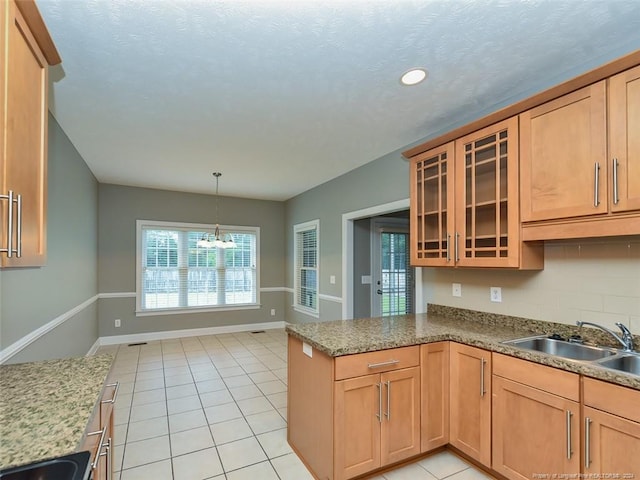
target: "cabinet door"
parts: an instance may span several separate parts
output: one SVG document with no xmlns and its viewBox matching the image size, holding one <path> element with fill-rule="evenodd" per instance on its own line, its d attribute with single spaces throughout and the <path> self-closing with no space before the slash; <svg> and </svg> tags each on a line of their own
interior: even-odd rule
<svg viewBox="0 0 640 480">
<path fill-rule="evenodd" d="M 464 453 L 485 465 L 490 466 L 491 454 L 491 353 L 484 350 L 451 342 L 450 347 L 450 443 Z"/>
<path fill-rule="evenodd" d="M 492 468 L 509 479 L 518 480 L 529 480 L 538 473 L 576 474 L 580 473 L 580 411 L 578 403 L 498 376 L 493 376 L 493 443 Z"/>
<path fill-rule="evenodd" d="M 612 171 L 611 178 L 612 185 L 611 198 L 611 210 L 615 212 L 621 211 L 640 210 L 640 134 L 640 77 L 640 66 L 609 78 L 609 132 L 611 167 Z"/>
<path fill-rule="evenodd" d="M 411 214 L 410 223 L 411 249 L 411 261 L 413 265 L 428 266 L 442 266 L 453 265 L 453 245 L 451 240 L 454 233 L 454 143 L 452 142 L 439 148 L 421 154 L 411 160 L 410 171 L 410 192 Z"/>
<path fill-rule="evenodd" d="M 514 117 L 464 137 L 456 141 L 456 233 L 454 253 L 457 264 L 461 266 L 486 267 L 519 267 L 519 239 L 518 182 L 518 118 Z"/>
<path fill-rule="evenodd" d="M 584 473 L 606 475 L 618 474 L 619 476 L 609 478 L 640 478 L 640 423 L 629 420 L 585 406 L 584 411 L 585 420 L 584 431 Z"/>
<path fill-rule="evenodd" d="M 421 452 L 426 452 L 449 443 L 449 342 L 421 345 Z"/>
<path fill-rule="evenodd" d="M 381 425 L 381 465 L 391 464 L 410 457 L 420 453 L 420 367 L 413 367 L 405 369 L 381 374 L 381 380 L 383 391 L 383 421 Z"/>
<path fill-rule="evenodd" d="M 10 1 L 6 4 L 8 11 L 6 39 L 8 43 L 3 68 L 6 75 L 4 113 L 3 119 L 4 153 L 0 169 L 3 173 L 2 194 L 6 195 L 10 189 L 16 194 L 22 195 L 22 258 L 8 258 L 4 253 L 0 258 L 1 265 L 11 267 L 44 265 L 46 252 L 47 140 L 47 63 L 14 1 Z M 7 200 L 2 202 L 2 218 L 0 222 L 0 236 L 3 249 L 7 247 Z M 14 218 L 13 245 L 17 245 L 17 226 Z"/>
<path fill-rule="evenodd" d="M 554 219 L 606 213 L 608 209 L 607 193 L 606 128 L 606 82 L 602 81 L 520 114 L 521 206 L 521 218 L 523 222 Z"/>
<path fill-rule="evenodd" d="M 335 480 L 352 478 L 380 467 L 380 431 L 383 418 L 382 403 L 382 386 L 380 382 L 380 375 L 376 374 L 339 381 L 335 383 L 334 457 L 335 475 Z"/>
</svg>

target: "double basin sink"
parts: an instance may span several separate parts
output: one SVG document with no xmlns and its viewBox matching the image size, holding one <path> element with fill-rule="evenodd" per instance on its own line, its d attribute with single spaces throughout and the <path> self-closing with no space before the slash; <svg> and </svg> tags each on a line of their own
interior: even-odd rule
<svg viewBox="0 0 640 480">
<path fill-rule="evenodd" d="M 630 352 L 613 348 L 595 346 L 578 343 L 574 343 L 566 340 L 544 336 L 536 336 L 512 340 L 503 342 L 504 344 L 557 356 L 562 358 L 585 362 L 633 375 L 640 376 L 640 353 Z"/>
</svg>

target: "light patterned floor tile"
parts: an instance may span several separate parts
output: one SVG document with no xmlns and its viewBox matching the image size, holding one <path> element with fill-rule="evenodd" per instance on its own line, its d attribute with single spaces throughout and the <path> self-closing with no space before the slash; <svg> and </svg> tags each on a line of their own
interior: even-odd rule
<svg viewBox="0 0 640 480">
<path fill-rule="evenodd" d="M 169 458 L 170 458 L 169 436 L 164 436 L 136 442 L 128 442 L 125 446 L 123 466 L 123 470 Z"/>
<path fill-rule="evenodd" d="M 164 435 L 168 435 L 168 427 L 166 417 L 162 418 L 154 418 L 137 422 L 130 422 L 127 433 L 126 442 L 134 442 L 161 436 Z"/>
<path fill-rule="evenodd" d="M 461 459 L 449 451 L 443 451 L 428 457 L 418 462 L 418 464 L 439 479 L 442 479 L 466 469 L 470 466 Z"/>
<path fill-rule="evenodd" d="M 218 450 L 225 472 L 227 472 L 267 460 L 267 458 L 255 436 L 244 439 L 218 446 Z"/>
<path fill-rule="evenodd" d="M 266 461 L 230 472 L 226 476 L 228 480 L 280 480 L 270 462 Z"/>
<path fill-rule="evenodd" d="M 313 477 L 298 457 L 293 453 L 272 459 L 271 462 L 281 480 L 313 480 Z"/>
<path fill-rule="evenodd" d="M 174 433 L 200 427 L 207 425 L 207 421 L 202 409 L 199 409 L 168 416 L 170 433 Z"/>
<path fill-rule="evenodd" d="M 194 452 L 185 455 L 177 456 L 172 458 L 175 480 L 202 480 L 222 474 L 223 470 L 215 447 Z"/>
<path fill-rule="evenodd" d="M 120 480 L 175 480 L 172 474 L 171 459 L 161 461 L 134 468 L 123 470 L 121 474 Z"/>
<path fill-rule="evenodd" d="M 258 440 L 269 458 L 273 458 L 292 453 L 292 450 L 287 441 L 287 432 L 286 428 L 281 429 L 257 435 Z"/>
<path fill-rule="evenodd" d="M 286 423 L 280 415 L 280 414 L 275 411 L 270 411 L 247 416 L 246 419 L 254 433 L 256 435 L 279 429 L 286 427 Z"/>
<path fill-rule="evenodd" d="M 216 444 L 217 445 L 228 443 L 253 436 L 253 433 L 244 418 L 238 418 L 223 422 L 211 424 L 210 429 Z"/>
<path fill-rule="evenodd" d="M 228 404 L 219 405 L 211 407 L 207 407 L 205 410 L 206 417 L 209 424 L 213 424 L 222 422 L 242 417 L 242 413 L 241 412 L 235 403 L 226 403 Z"/>
<path fill-rule="evenodd" d="M 202 405 L 200 401 L 200 397 L 197 395 L 192 395 L 194 396 L 182 397 L 175 399 L 171 399 L 167 400 L 167 409 L 169 415 L 185 412 L 192 410 L 196 410 L 202 408 Z"/>
<path fill-rule="evenodd" d="M 414 463 L 385 473 L 383 475 L 386 480 L 438 480 L 434 476 L 423 468 L 418 463 Z"/>
<path fill-rule="evenodd" d="M 213 447 L 214 443 L 211 433 L 208 426 L 206 426 L 170 434 L 171 450 L 172 456 L 176 456 L 181 455 L 195 451 Z"/>
</svg>

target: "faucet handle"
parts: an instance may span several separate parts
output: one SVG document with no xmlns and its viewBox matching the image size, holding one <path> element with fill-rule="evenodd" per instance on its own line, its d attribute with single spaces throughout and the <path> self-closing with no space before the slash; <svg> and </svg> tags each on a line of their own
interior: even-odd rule
<svg viewBox="0 0 640 480">
<path fill-rule="evenodd" d="M 620 322 L 616 322 L 616 326 L 622 331 L 622 335 L 623 339 L 626 344 L 626 349 L 629 350 L 633 350 L 634 347 L 633 336 L 631 332 L 628 328 L 627 326 Z"/>
</svg>

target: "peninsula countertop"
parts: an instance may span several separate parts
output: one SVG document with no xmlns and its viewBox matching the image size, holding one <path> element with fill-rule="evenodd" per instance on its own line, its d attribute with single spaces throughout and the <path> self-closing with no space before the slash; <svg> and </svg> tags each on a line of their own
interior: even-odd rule
<svg viewBox="0 0 640 480">
<path fill-rule="evenodd" d="M 640 390 L 640 377 L 610 369 L 587 362 L 577 361 L 504 344 L 503 341 L 534 335 L 558 333 L 566 337 L 579 333 L 588 340 L 593 339 L 598 344 L 607 344 L 608 339 L 592 329 L 582 329 L 569 325 L 527 319 L 434 305 L 429 305 L 429 313 L 408 315 L 287 325 L 286 332 L 329 356 L 333 357 L 441 341 L 452 341 L 473 346 L 542 364 Z"/>
<path fill-rule="evenodd" d="M 74 452 L 78 449 L 112 363 L 113 357 L 109 355 L 94 356 L 0 366 L 0 469 L 60 456 Z"/>
</svg>

